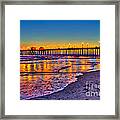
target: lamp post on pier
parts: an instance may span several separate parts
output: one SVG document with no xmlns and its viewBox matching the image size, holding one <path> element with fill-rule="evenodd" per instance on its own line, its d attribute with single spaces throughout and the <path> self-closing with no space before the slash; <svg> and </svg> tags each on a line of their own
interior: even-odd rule
<svg viewBox="0 0 120 120">
<path fill-rule="evenodd" d="M 83 44 L 85 43 L 82 43 L 82 56 L 83 54 Z"/>
<path fill-rule="evenodd" d="M 87 57 L 88 55 L 88 42 L 87 44 Z"/>
</svg>

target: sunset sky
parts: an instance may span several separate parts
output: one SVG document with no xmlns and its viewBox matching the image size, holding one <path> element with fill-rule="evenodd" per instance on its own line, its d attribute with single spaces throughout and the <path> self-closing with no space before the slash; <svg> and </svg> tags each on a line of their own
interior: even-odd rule
<svg viewBox="0 0 120 120">
<path fill-rule="evenodd" d="M 21 20 L 20 23 L 20 45 L 21 49 L 27 49 L 33 46 L 39 48 L 39 47 L 50 48 L 55 48 L 74 47 L 81 47 L 82 42 L 83 43 L 85 47 L 88 43 L 90 47 L 91 46 L 99 45 L 100 37 L 100 21 L 98 20 Z"/>
</svg>

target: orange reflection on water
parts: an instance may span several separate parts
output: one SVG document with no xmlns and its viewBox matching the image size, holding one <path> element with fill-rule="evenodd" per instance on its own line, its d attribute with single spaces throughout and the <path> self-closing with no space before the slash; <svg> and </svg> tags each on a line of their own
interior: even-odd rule
<svg viewBox="0 0 120 120">
<path fill-rule="evenodd" d="M 54 72 L 52 73 L 61 72 L 70 72 L 68 73 L 77 72 L 86 72 L 91 70 L 92 69 L 98 69 L 99 71 L 100 67 L 100 59 L 98 58 L 90 59 L 92 58 L 88 59 L 88 57 L 76 58 L 78 59 L 73 58 L 70 56 L 68 56 L 68 57 L 64 59 L 48 60 L 44 60 L 32 61 L 25 63 L 21 63 L 20 66 L 20 72 L 25 72 L 26 74 L 30 72 L 34 74 L 35 73 L 41 73 Z M 50 78 L 49 75 L 44 75 L 44 80 L 48 80 Z M 28 79 L 30 80 L 34 79 L 30 77 Z M 66 65 L 66 69 L 65 67 Z"/>
</svg>

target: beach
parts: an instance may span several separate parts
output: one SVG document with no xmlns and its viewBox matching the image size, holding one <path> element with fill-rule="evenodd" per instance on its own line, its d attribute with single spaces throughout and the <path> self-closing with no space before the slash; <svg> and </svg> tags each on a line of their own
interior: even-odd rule
<svg viewBox="0 0 120 120">
<path fill-rule="evenodd" d="M 100 94 L 99 96 L 100 92 L 100 70 L 98 70 L 96 71 L 86 72 L 82 75 L 77 76 L 76 75 L 77 81 L 74 82 L 65 87 L 63 90 L 56 92 L 53 93 L 48 95 L 32 98 L 29 100 L 99 100 L 100 98 Z"/>
</svg>

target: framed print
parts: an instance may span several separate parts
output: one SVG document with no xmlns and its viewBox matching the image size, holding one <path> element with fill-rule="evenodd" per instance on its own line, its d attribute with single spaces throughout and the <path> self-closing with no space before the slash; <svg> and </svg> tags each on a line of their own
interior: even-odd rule
<svg viewBox="0 0 120 120">
<path fill-rule="evenodd" d="M 8 1 L 1 1 L 1 8 L 2 9 L 1 16 L 1 76 L 1 118 L 4 119 L 119 119 L 119 53 L 119 1 L 82 1 L 77 1 Z"/>
</svg>

